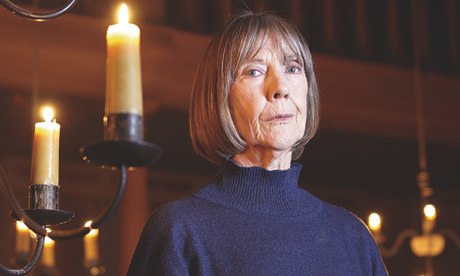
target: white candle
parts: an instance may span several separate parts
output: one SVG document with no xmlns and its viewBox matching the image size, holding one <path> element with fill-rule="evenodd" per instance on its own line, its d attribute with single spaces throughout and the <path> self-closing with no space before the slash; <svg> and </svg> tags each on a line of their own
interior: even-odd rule
<svg viewBox="0 0 460 276">
<path fill-rule="evenodd" d="M 88 234 L 84 236 L 84 263 L 85 267 L 89 267 L 93 264 L 97 264 L 99 259 L 98 242 L 98 238 L 99 230 L 97 229 L 92 229 Z"/>
<path fill-rule="evenodd" d="M 48 108 L 43 108 L 43 116 L 46 122 L 39 122 L 35 124 L 32 158 L 31 173 L 31 184 L 47 184 L 58 185 L 59 159 L 59 145 L 60 125 L 56 121 L 52 121 L 54 115 L 52 109 Z"/>
<path fill-rule="evenodd" d="M 29 230 L 27 226 L 22 222 L 20 221 L 16 221 L 16 238 L 15 249 L 16 253 L 21 254 L 28 254 L 30 249 L 30 239 Z"/>
<path fill-rule="evenodd" d="M 122 4 L 118 15 L 119 19 L 119 23 L 108 27 L 106 38 L 107 40 L 107 52 L 106 91 L 105 115 L 120 113 L 132 113 L 142 115 L 143 111 L 142 102 L 141 68 L 140 59 L 140 29 L 134 24 L 129 23 L 128 13 L 128 9 L 126 5 Z"/>
<path fill-rule="evenodd" d="M 54 253 L 55 247 L 55 241 L 49 238 L 50 237 L 45 237 L 45 240 L 42 254 L 41 259 L 41 264 L 44 266 L 51 268 L 55 267 L 55 251 Z"/>
</svg>

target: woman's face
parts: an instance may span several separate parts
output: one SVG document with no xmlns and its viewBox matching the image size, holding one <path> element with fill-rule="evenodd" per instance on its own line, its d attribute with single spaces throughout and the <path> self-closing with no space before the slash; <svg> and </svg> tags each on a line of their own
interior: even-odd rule
<svg viewBox="0 0 460 276">
<path fill-rule="evenodd" d="M 229 96 L 231 112 L 239 134 L 247 143 L 247 150 L 278 151 L 285 152 L 290 151 L 297 141 L 301 139 L 305 132 L 308 84 L 305 73 L 298 56 L 291 53 L 281 53 L 269 40 L 254 57 L 243 62 L 239 68 Z"/>
</svg>

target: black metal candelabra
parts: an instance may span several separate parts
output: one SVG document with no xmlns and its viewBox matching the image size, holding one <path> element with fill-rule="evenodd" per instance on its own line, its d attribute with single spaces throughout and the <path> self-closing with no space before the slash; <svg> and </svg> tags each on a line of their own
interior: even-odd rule
<svg viewBox="0 0 460 276">
<path fill-rule="evenodd" d="M 12 217 L 19 221 L 23 221 L 26 226 L 37 235 L 37 244 L 33 257 L 22 269 L 10 269 L 0 264 L 0 275 L 24 275 L 31 271 L 36 264 L 43 250 L 44 238 L 47 236 L 54 240 L 62 240 L 83 237 L 93 229 L 99 228 L 102 223 L 116 211 L 120 203 L 126 187 L 127 177 L 127 167 L 143 167 L 157 160 L 161 153 L 161 149 L 157 146 L 143 140 L 143 117 L 137 114 L 121 113 L 107 115 L 104 119 L 104 140 L 82 147 L 80 151 L 84 160 L 106 167 L 116 168 L 119 173 L 119 180 L 118 189 L 114 198 L 104 211 L 89 225 L 74 229 L 66 230 L 54 230 L 48 231 L 45 227 L 64 223 L 73 218 L 75 213 L 59 209 L 59 187 L 54 185 L 29 185 L 29 208 L 24 211 L 18 202 L 2 167 L 0 165 L 1 186 L 8 197 L 9 204 L 12 210 Z"/>
<path fill-rule="evenodd" d="M 60 240 L 85 237 L 92 229 L 98 229 L 101 224 L 115 212 L 119 206 L 125 190 L 127 181 L 127 168 L 134 167 L 143 167 L 157 160 L 161 153 L 161 149 L 155 145 L 144 141 L 143 126 L 143 116 L 133 113 L 118 113 L 114 114 L 107 114 L 104 118 L 104 139 L 81 148 L 80 152 L 84 160 L 105 167 L 115 168 L 119 174 L 118 189 L 113 199 L 99 216 L 89 224 L 78 228 L 65 230 L 50 230 L 45 227 L 64 223 L 74 218 L 74 213 L 59 209 L 59 185 L 33 183 L 29 188 L 28 209 L 23 209 L 19 203 L 10 185 L 3 168 L 0 164 L 0 187 L 7 196 L 13 218 L 24 223 L 28 228 L 36 234 L 37 242 L 34 253 L 29 262 L 25 261 L 23 267 L 19 269 L 10 269 L 0 264 L 0 275 L 24 275 L 31 271 L 37 263 L 43 251 L 45 236 L 55 240 Z M 76 0 L 67 0 L 65 4 L 59 8 L 48 12 L 35 13 L 22 8 L 9 0 L 0 0 L 0 4 L 16 15 L 35 21 L 42 21 L 52 19 L 62 15 L 67 12 L 76 4 Z"/>
</svg>

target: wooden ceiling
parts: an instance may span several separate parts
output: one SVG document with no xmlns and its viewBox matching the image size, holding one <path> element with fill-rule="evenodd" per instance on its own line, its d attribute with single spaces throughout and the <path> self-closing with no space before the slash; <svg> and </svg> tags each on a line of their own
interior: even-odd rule
<svg viewBox="0 0 460 276">
<path fill-rule="evenodd" d="M 410 21 L 411 1 L 367 1 L 363 0 L 347 1 L 245 1 L 247 6 L 256 9 L 272 10 L 293 20 L 302 30 L 310 43 L 315 59 L 323 102 L 323 126 L 332 129 L 409 139 L 414 139 L 414 77 L 411 65 L 413 59 Z M 3 39 L 0 45 L 1 61 L 0 88 L 30 93 L 34 89 L 39 89 L 45 93 L 63 93 L 102 100 L 104 96 L 105 32 L 108 25 L 112 23 L 117 2 L 96 2 L 88 0 L 80 0 L 71 13 L 53 21 L 37 23 L 25 20 L 1 9 L 0 30 Z M 242 7 L 241 1 L 207 1 L 203 0 L 147 1 L 129 1 L 134 14 L 132 20 L 141 26 L 143 77 L 146 110 L 152 110 L 160 106 L 169 106 L 186 110 L 195 69 L 212 32 L 222 25 L 227 17 Z M 459 37 L 458 24 L 459 6 L 456 1 L 443 0 L 434 7 L 431 1 L 419 1 L 422 19 L 420 46 L 423 74 L 422 83 L 429 140 L 456 145 L 460 144 L 459 112 L 456 104 L 459 98 Z M 51 7 L 56 5 L 55 1 L 38 1 L 40 5 Z"/>
<path fill-rule="evenodd" d="M 291 20 L 301 29 L 314 52 L 369 61 L 394 64 L 409 67 L 413 66 L 414 31 L 418 32 L 417 44 L 420 50 L 420 57 L 424 70 L 456 73 L 460 73 L 460 2 L 453 0 L 440 0 L 436 1 L 422 0 L 385 0 L 379 1 L 363 0 L 187 0 L 133 0 L 124 2 L 130 5 L 135 22 L 159 26 L 165 26 L 199 34 L 212 35 L 233 14 L 245 9 L 272 11 Z M 70 13 L 109 20 L 114 17 L 120 1 L 107 1 L 79 0 Z M 39 7 L 57 8 L 58 4 L 53 0 L 30 0 L 20 3 L 29 3 Z"/>
</svg>

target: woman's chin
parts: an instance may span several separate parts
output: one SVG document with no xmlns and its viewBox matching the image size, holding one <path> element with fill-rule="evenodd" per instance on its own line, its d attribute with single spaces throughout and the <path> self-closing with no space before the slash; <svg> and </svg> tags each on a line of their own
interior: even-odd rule
<svg viewBox="0 0 460 276">
<path fill-rule="evenodd" d="M 272 149 L 276 151 L 290 151 L 293 147 L 302 137 L 301 135 L 297 135 L 287 132 L 283 132 L 285 133 L 270 136 L 268 137 L 267 142 L 268 148 Z"/>
</svg>

